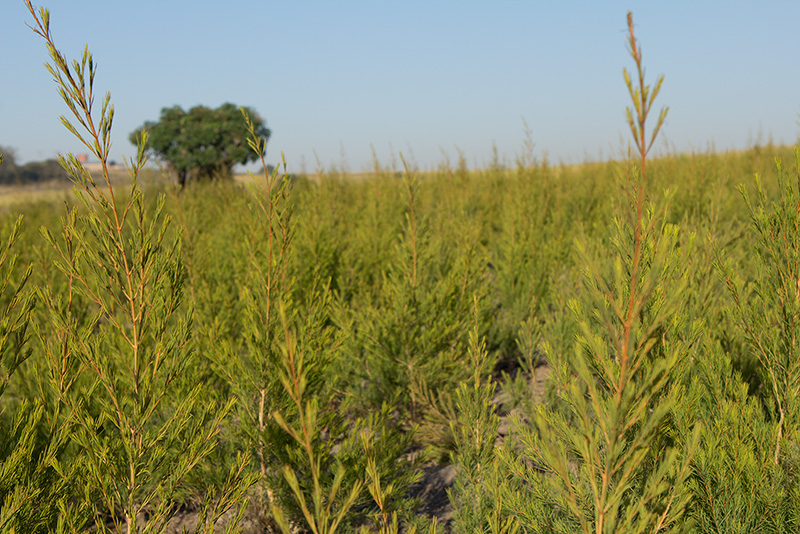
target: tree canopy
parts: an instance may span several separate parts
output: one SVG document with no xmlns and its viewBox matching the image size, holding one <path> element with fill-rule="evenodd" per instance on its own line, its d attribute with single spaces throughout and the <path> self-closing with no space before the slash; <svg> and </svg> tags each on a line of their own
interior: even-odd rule
<svg viewBox="0 0 800 534">
<path fill-rule="evenodd" d="M 197 105 L 185 112 L 180 106 L 162 108 L 159 122 L 147 122 L 130 135 L 130 142 L 137 144 L 143 129 L 148 133 L 147 151 L 166 162 L 177 175 L 181 187 L 190 179 L 229 178 L 234 164 L 244 164 L 256 160 L 260 155 L 254 152 L 247 142 L 248 132 L 242 112 L 247 113 L 254 125 L 256 133 L 266 141 L 271 133 L 259 115 L 249 108 L 240 108 L 230 103 L 226 103 L 215 109 Z"/>
</svg>

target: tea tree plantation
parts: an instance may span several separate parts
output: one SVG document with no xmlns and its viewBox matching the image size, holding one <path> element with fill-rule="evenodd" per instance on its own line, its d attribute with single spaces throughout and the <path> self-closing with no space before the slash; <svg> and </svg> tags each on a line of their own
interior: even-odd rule
<svg viewBox="0 0 800 534">
<path fill-rule="evenodd" d="M 632 99 L 628 115 L 634 146 L 630 159 L 560 167 L 525 152 L 514 166 L 472 171 L 443 165 L 434 172 L 381 167 L 360 181 L 335 172 L 296 177 L 267 165 L 260 122 L 243 109 L 240 116 L 250 149 L 265 171 L 253 180 L 141 184 L 148 143 L 145 131 L 126 182 L 112 181 L 107 169 L 92 175 L 70 154 L 60 160 L 75 184 L 66 204 L 47 198 L 2 209 L 0 220 L 0 532 L 371 532 L 596 532 L 795 532 L 800 529 L 798 469 L 798 318 L 800 314 L 800 152 L 774 145 L 739 152 L 647 155 L 667 113 L 650 114 L 663 80 L 645 80 L 642 50 L 628 15 L 631 70 L 622 78 Z M 95 100 L 95 65 L 88 50 L 74 63 L 57 51 L 47 13 L 28 4 L 34 29 L 50 56 L 48 67 L 69 111 L 63 121 L 100 162 L 107 162 L 113 109 L 109 96 Z"/>
</svg>

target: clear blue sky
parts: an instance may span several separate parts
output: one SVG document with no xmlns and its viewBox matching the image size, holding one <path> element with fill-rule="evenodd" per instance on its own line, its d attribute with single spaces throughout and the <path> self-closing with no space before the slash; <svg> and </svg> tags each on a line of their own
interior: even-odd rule
<svg viewBox="0 0 800 534">
<path fill-rule="evenodd" d="M 448 157 L 454 164 L 460 148 L 471 167 L 488 164 L 494 146 L 511 163 L 525 140 L 523 120 L 527 122 L 538 158 L 547 153 L 552 162 L 607 158 L 621 149 L 629 136 L 623 113 L 628 100 L 621 69 L 633 67 L 625 42 L 625 15 L 631 8 L 651 83 L 661 73 L 666 78 L 657 104 L 671 106 L 659 148 L 666 142 L 676 150 L 744 148 L 757 141 L 796 142 L 800 109 L 800 1 L 628 1 L 373 1 L 139 0 L 132 2 L 101 0 L 50 0 L 51 25 L 58 48 L 74 59 L 87 43 L 100 67 L 94 84 L 100 94 L 110 90 L 115 108 L 113 159 L 134 153 L 127 135 L 146 120 L 156 120 L 163 106 L 217 106 L 225 102 L 255 107 L 273 131 L 267 158 L 275 164 L 283 151 L 292 170 L 316 169 L 315 153 L 325 167 L 345 162 L 352 172 L 371 168 L 371 144 L 384 165 L 401 152 L 423 169 L 436 167 Z M 0 145 L 14 147 L 21 162 L 52 157 L 60 151 L 84 152 L 57 120 L 66 110 L 42 64 L 48 57 L 43 43 L 25 24 L 31 20 L 22 0 L 4 0 L 0 25 Z"/>
</svg>

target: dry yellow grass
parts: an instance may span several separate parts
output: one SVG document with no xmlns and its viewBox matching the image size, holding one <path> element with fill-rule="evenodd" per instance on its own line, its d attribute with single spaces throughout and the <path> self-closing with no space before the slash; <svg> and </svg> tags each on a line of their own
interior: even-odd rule
<svg viewBox="0 0 800 534">
<path fill-rule="evenodd" d="M 21 185 L 10 185 L 0 186 L 0 208 L 7 208 L 19 204 L 24 204 L 38 202 L 57 202 L 66 199 L 70 192 L 71 185 L 67 182 L 51 182 L 43 184 Z"/>
<path fill-rule="evenodd" d="M 21 205 L 33 203 L 59 203 L 72 200 L 72 184 L 69 180 L 29 184 L 0 185 L 0 209 L 7 209 L 16 205 Z M 165 178 L 156 170 L 148 171 L 141 172 L 138 181 L 144 185 L 150 185 L 163 182 Z M 130 178 L 126 170 L 113 173 L 111 177 L 114 184 L 121 185 L 129 183 Z"/>
</svg>

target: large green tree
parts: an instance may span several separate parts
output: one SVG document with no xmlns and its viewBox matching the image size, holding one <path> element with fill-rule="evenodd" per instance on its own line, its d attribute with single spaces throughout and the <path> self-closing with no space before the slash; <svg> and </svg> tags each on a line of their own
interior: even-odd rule
<svg viewBox="0 0 800 534">
<path fill-rule="evenodd" d="M 185 112 L 180 106 L 162 108 L 159 122 L 147 122 L 130 135 L 131 143 L 137 143 L 142 130 L 148 131 L 148 151 L 168 164 L 177 175 L 181 187 L 190 179 L 230 178 L 233 165 L 238 163 L 243 164 L 254 161 L 259 157 L 248 144 L 248 132 L 242 112 L 239 107 L 226 102 L 218 108 L 213 109 L 198 105 Z M 249 108 L 242 108 L 254 123 L 256 134 L 265 140 L 264 147 L 271 133 L 257 113 Z"/>
</svg>

